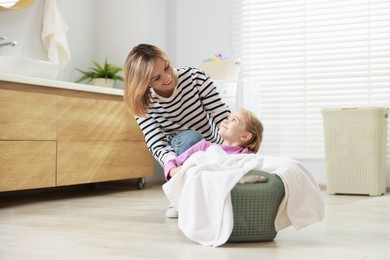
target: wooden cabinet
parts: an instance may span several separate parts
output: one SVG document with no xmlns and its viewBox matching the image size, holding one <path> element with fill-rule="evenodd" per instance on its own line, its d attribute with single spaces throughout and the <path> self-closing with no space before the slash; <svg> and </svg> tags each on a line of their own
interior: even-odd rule
<svg viewBox="0 0 390 260">
<path fill-rule="evenodd" d="M 86 183 L 142 177 L 148 171 L 154 171 L 150 168 L 151 160 L 144 160 L 145 156 L 149 156 L 148 151 L 143 141 L 58 141 L 57 146 L 57 153 L 58 157 L 57 166 L 57 185 L 66 185 L 82 183 Z"/>
<path fill-rule="evenodd" d="M 133 117 L 125 109 L 122 99 L 116 102 L 109 100 L 95 99 L 72 97 L 59 97 L 57 104 L 57 140 L 140 140 L 144 140 L 143 135 Z"/>
<path fill-rule="evenodd" d="M 128 113 L 120 96 L 43 87 L 0 81 L 0 191 L 6 191 L 59 186 L 117 180 L 139 178 L 153 175 L 153 162 L 152 157 L 146 146 L 143 135 L 132 115 Z"/>
<path fill-rule="evenodd" d="M 56 141 L 0 141 L 0 191 L 6 191 L 39 188 L 52 187 L 56 186 Z"/>
<path fill-rule="evenodd" d="M 113 180 L 143 177 L 144 171 L 153 171 L 150 167 L 152 161 L 143 158 L 149 158 L 150 154 L 144 141 L 143 135 L 133 117 L 125 110 L 122 102 L 119 104 L 110 100 L 90 99 L 71 97 L 59 97 L 57 107 L 57 185 L 65 185 Z"/>
<path fill-rule="evenodd" d="M 0 88 L 0 140 L 56 140 L 56 106 L 57 100 L 56 96 L 37 93 L 22 92 L 13 90 L 2 89 Z M 2 82 L 2 86 L 7 83 Z"/>
</svg>

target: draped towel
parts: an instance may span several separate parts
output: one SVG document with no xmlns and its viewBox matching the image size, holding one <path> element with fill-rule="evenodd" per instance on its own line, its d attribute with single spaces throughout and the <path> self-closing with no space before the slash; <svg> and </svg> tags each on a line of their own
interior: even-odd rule
<svg viewBox="0 0 390 260">
<path fill-rule="evenodd" d="M 53 62 L 60 64 L 61 68 L 64 68 L 71 56 L 66 35 L 68 28 L 59 11 L 55 0 L 45 0 L 44 4 L 43 17 L 43 26 L 41 35 L 42 39 L 43 45 L 47 51 L 48 59 Z"/>
<path fill-rule="evenodd" d="M 239 179 L 252 169 L 258 169 L 279 175 L 283 181 L 286 194 L 282 201 L 275 220 L 275 227 L 278 231 L 291 225 L 299 229 L 322 219 L 324 215 L 324 207 L 320 189 L 309 171 L 297 161 L 289 158 L 275 157 L 264 157 L 254 154 L 238 154 L 228 155 L 218 146 L 211 146 L 208 150 L 195 153 L 184 163 L 181 170 L 167 182 L 163 185 L 163 189 L 170 202 L 179 213 L 178 224 L 182 232 L 190 239 L 202 245 L 215 247 L 226 243 L 232 232 L 234 223 L 230 192 Z"/>
</svg>

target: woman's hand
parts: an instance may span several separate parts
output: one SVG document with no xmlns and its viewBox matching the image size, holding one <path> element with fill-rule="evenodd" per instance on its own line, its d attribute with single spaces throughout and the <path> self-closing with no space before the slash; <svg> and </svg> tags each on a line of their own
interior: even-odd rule
<svg viewBox="0 0 390 260">
<path fill-rule="evenodd" d="M 178 172 L 180 171 L 181 167 L 181 166 L 173 168 L 172 168 L 169 173 L 169 176 L 172 177 Z"/>
</svg>

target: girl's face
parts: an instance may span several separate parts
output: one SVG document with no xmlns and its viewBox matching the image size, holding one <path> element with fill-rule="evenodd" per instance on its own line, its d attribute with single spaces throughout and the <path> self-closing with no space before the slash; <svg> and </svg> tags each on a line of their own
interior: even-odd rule
<svg viewBox="0 0 390 260">
<path fill-rule="evenodd" d="M 153 69 L 151 78 L 150 85 L 158 95 L 165 97 L 170 97 L 172 94 L 177 84 L 178 80 L 177 74 L 175 72 L 169 61 L 165 60 L 161 58 L 156 58 L 155 65 Z"/>
<path fill-rule="evenodd" d="M 240 112 L 239 110 L 232 113 L 231 113 L 229 117 L 222 122 L 219 128 L 218 134 L 224 139 L 224 144 L 239 146 L 243 146 L 248 139 L 248 134 L 251 135 L 245 130 L 245 126 L 244 117 L 241 110 Z"/>
</svg>

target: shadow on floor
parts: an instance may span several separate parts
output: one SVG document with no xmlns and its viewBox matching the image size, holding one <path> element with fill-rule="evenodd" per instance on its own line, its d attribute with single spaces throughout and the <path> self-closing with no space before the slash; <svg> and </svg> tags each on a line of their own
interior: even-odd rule
<svg viewBox="0 0 390 260">
<path fill-rule="evenodd" d="M 0 208 L 3 208 L 11 206 L 23 205 L 33 203 L 49 201 L 82 197 L 89 196 L 102 196 L 115 193 L 128 192 L 140 192 L 144 189 L 148 189 L 157 186 L 161 187 L 163 183 L 159 181 L 146 179 L 144 188 L 139 190 L 138 179 L 132 179 L 128 180 L 123 180 L 97 183 L 73 185 L 67 186 L 47 188 L 34 189 L 15 191 L 0 192 Z"/>
</svg>

